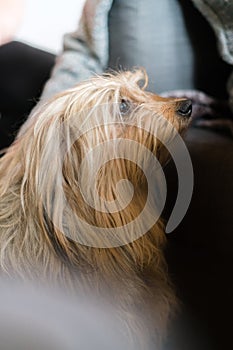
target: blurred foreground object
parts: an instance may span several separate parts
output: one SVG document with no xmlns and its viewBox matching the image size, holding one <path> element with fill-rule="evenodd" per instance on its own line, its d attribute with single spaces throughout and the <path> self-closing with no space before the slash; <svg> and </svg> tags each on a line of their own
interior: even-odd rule
<svg viewBox="0 0 233 350">
<path fill-rule="evenodd" d="M 43 349 L 48 350 L 117 350 L 132 349 L 127 338 L 123 335 L 123 325 L 116 319 L 114 310 L 108 305 L 92 297 L 88 298 L 82 296 L 73 298 L 66 295 L 59 290 L 44 288 L 40 288 L 29 285 L 23 285 L 16 282 L 6 282 L 0 281 L 1 294 L 0 307 L 0 350 L 39 350 Z"/>
</svg>

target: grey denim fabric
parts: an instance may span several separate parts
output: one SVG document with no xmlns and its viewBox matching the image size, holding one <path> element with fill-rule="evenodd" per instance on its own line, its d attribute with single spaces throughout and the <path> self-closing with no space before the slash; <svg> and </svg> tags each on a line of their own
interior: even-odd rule
<svg viewBox="0 0 233 350">
<path fill-rule="evenodd" d="M 194 74 L 193 69 L 193 56 L 187 36 L 184 20 L 178 0 L 149 0 L 145 1 L 139 0 L 132 1 L 114 0 L 87 0 L 85 4 L 82 17 L 77 30 L 64 36 L 64 50 L 58 58 L 50 79 L 47 83 L 41 98 L 45 99 L 60 91 L 72 86 L 96 73 L 100 74 L 108 68 L 123 64 L 127 67 L 142 65 L 146 67 L 148 71 L 152 86 L 159 92 L 167 89 L 168 83 L 170 88 L 193 88 L 192 83 Z M 220 54 L 225 61 L 233 65 L 233 2 L 224 0 L 192 0 L 195 5 L 214 29 L 218 39 Z M 109 20 L 116 21 L 117 17 L 120 24 L 117 29 L 109 30 Z M 166 22 L 167 26 L 160 31 L 150 30 L 151 26 L 158 27 L 161 20 Z M 233 100 L 232 78 L 228 84 L 228 90 Z M 156 78 L 156 72 L 166 72 L 162 79 Z M 183 70 L 175 70 L 177 61 Z M 147 51 L 142 52 L 140 45 L 146 46 Z M 160 86 L 156 89 L 156 81 L 160 81 Z M 156 48 L 156 56 L 154 51 Z"/>
<path fill-rule="evenodd" d="M 177 85 L 182 89 L 193 89 L 194 59 L 193 52 L 186 27 L 181 7 L 177 1 L 164 0 L 162 1 L 147 1 L 135 0 L 126 6 L 124 0 L 115 0 L 109 15 L 109 67 L 129 69 L 135 66 L 141 66 L 146 68 L 149 78 L 150 76 L 148 89 L 158 93 L 170 89 L 177 89 Z"/>
</svg>

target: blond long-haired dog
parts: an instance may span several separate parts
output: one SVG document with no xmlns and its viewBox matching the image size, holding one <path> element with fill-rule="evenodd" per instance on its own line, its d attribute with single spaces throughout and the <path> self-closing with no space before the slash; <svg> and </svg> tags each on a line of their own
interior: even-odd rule
<svg viewBox="0 0 233 350">
<path fill-rule="evenodd" d="M 39 279 L 61 284 L 72 289 L 92 289 L 98 294 L 109 292 L 113 297 L 127 325 L 142 340 L 152 335 L 159 345 L 164 334 L 171 311 L 176 303 L 176 299 L 168 277 L 163 251 L 166 241 L 163 222 L 159 217 L 158 205 L 160 193 L 161 168 L 158 163 L 164 164 L 169 156 L 164 144 L 186 128 L 190 114 L 190 103 L 184 100 L 166 99 L 145 91 L 147 76 L 142 70 L 136 70 L 92 78 L 58 95 L 38 108 L 32 117 L 25 123 L 16 140 L 0 161 L 0 264 L 2 273 L 28 278 Z M 151 189 L 155 187 L 155 192 L 151 195 Z M 155 157 L 159 160 L 152 165 Z M 140 86 L 144 79 L 144 86 Z"/>
</svg>

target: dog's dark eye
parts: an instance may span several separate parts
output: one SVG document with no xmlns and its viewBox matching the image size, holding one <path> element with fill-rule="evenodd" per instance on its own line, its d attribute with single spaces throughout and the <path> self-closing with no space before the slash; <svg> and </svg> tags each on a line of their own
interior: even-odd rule
<svg viewBox="0 0 233 350">
<path fill-rule="evenodd" d="M 122 99 L 120 103 L 120 113 L 123 115 L 127 114 L 129 111 L 131 107 L 130 101 L 123 99 Z"/>
</svg>

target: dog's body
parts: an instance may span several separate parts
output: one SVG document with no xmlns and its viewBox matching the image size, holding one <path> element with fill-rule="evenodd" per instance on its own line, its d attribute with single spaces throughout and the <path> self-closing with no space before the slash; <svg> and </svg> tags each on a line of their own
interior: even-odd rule
<svg viewBox="0 0 233 350">
<path fill-rule="evenodd" d="M 171 311 L 177 302 L 168 277 L 163 251 L 166 240 L 162 220 L 158 220 L 145 234 L 137 236 L 138 224 L 131 225 L 144 208 L 148 193 L 146 178 L 141 168 L 149 166 L 147 156 L 139 166 L 135 163 L 135 159 L 142 156 L 141 144 L 157 157 L 162 164 L 167 160 L 167 151 L 153 133 L 161 115 L 172 124 L 177 131 L 182 131 L 188 123 L 177 115 L 177 110 L 180 105 L 180 100 L 164 99 L 146 92 L 137 85 L 145 77 L 141 71 L 135 71 L 93 78 L 59 95 L 38 109 L 22 128 L 15 142 L 0 161 L 0 265 L 3 272 L 26 278 L 44 279 L 73 288 L 93 289 L 96 293 L 110 292 L 113 297 L 129 327 L 145 336 L 154 334 L 158 344 L 164 334 Z M 121 179 L 128 179 L 133 185 L 135 190 L 130 203 L 121 206 L 117 184 Z M 122 145 L 124 150 L 124 140 L 134 141 L 133 145 L 126 143 L 133 156 L 133 161 L 123 155 L 114 156 L 117 149 Z M 96 163 L 101 162 L 103 156 L 102 168 L 92 175 Z M 123 184 L 123 203 L 129 188 Z M 96 193 L 92 184 L 91 176 L 96 176 Z M 100 145 L 105 147 L 91 155 L 91 151 Z M 102 236 L 99 232 L 99 228 L 108 233 Z M 119 228 L 117 235 L 110 230 Z M 83 166 L 83 161 L 88 153 L 88 159 Z M 93 203 L 87 203 L 85 196 Z M 110 203 L 112 207 L 108 208 L 106 203 Z M 171 137 L 170 132 L 164 138 Z M 166 128 L 162 128 L 163 132 L 167 133 Z M 97 193 L 100 199 L 96 200 Z"/>
</svg>

